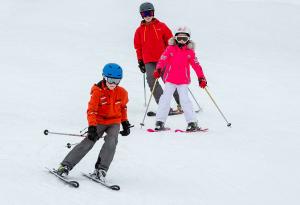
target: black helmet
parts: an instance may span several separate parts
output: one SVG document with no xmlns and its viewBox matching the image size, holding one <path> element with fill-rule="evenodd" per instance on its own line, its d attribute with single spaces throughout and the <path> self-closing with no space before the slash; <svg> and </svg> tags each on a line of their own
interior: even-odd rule
<svg viewBox="0 0 300 205">
<path fill-rule="evenodd" d="M 140 13 L 145 11 L 152 10 L 154 11 L 154 7 L 152 3 L 146 2 L 144 4 L 143 2 L 140 6 Z"/>
</svg>

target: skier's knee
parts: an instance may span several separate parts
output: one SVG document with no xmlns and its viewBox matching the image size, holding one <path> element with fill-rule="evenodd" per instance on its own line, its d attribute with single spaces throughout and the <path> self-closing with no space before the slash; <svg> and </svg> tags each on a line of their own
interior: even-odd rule
<svg viewBox="0 0 300 205">
<path fill-rule="evenodd" d="M 116 148 L 118 141 L 114 139 L 107 141 L 106 144 L 107 147 L 112 150 Z"/>
</svg>

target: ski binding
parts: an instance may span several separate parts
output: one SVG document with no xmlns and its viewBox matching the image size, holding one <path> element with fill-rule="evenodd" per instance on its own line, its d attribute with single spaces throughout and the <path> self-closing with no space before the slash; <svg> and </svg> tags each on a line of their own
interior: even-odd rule
<svg viewBox="0 0 300 205">
<path fill-rule="evenodd" d="M 172 129 L 170 128 L 165 128 L 162 130 L 157 130 L 149 128 L 148 130 L 147 128 L 147 132 L 159 132 L 168 131 Z"/>
<path fill-rule="evenodd" d="M 49 172 L 61 180 L 65 183 L 73 187 L 77 188 L 79 187 L 79 183 L 77 181 L 71 180 L 70 180 L 66 177 L 62 176 L 58 174 L 57 175 L 57 170 L 53 168 L 52 170 L 46 167 L 45 167 Z"/>
<path fill-rule="evenodd" d="M 175 132 L 187 133 L 200 132 L 208 132 L 208 128 L 200 128 L 194 131 L 188 131 L 180 129 L 176 129 Z"/>
</svg>

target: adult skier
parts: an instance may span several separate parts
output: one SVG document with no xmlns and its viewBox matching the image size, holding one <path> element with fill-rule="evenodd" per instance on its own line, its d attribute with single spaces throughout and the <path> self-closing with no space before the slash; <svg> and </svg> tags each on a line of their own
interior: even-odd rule
<svg viewBox="0 0 300 205">
<path fill-rule="evenodd" d="M 127 118 L 127 110 L 128 94 L 126 90 L 118 85 L 119 84 L 123 76 L 122 68 L 118 65 L 113 63 L 109 63 L 104 66 L 102 76 L 103 74 L 103 80 L 91 87 L 91 95 L 87 110 L 88 130 L 88 136 L 72 149 L 63 160 L 57 170 L 57 173 L 62 176 L 67 175 L 74 167 L 92 148 L 96 142 L 100 138 L 106 133 L 104 139 L 104 143 L 101 149 L 97 160 L 95 164 L 95 169 L 93 173 L 97 179 L 105 182 L 105 177 L 108 170 L 113 159 L 118 141 L 118 136 L 121 123 L 123 129 L 120 133 L 121 135 L 126 136 L 130 134 L 130 124 Z"/>
<path fill-rule="evenodd" d="M 155 82 L 153 75 L 156 65 L 161 55 L 165 49 L 168 45 L 168 40 L 173 36 L 171 31 L 165 23 L 161 22 L 156 18 L 154 18 L 154 7 L 152 3 L 146 2 L 140 5 L 140 14 L 143 19 L 141 22 L 140 26 L 136 29 L 134 37 L 134 47 L 136 51 L 138 62 L 138 66 L 141 72 L 146 74 L 146 79 L 151 91 L 153 90 Z M 163 90 L 158 81 L 154 90 L 153 95 L 157 104 L 159 103 L 159 100 L 163 92 Z M 177 110 L 170 109 L 170 114 L 173 114 L 173 112 L 178 112 L 183 113 L 180 104 L 179 97 L 177 92 L 175 92 L 174 97 L 177 104 Z"/>
<path fill-rule="evenodd" d="M 191 34 L 190 30 L 186 27 L 179 27 L 175 32 L 175 37 L 169 40 L 169 45 L 164 52 L 161 57 L 157 64 L 156 69 L 153 74 L 154 78 L 158 79 L 163 75 L 163 79 L 165 83 L 165 88 L 159 102 L 156 118 L 155 130 L 163 130 L 165 129 L 164 125 L 166 121 L 168 114 L 168 108 L 170 105 L 170 101 L 176 88 L 180 96 L 180 100 L 184 113 L 185 119 L 188 125 L 186 131 L 195 131 L 199 130 L 196 115 L 193 109 L 192 103 L 188 95 L 188 86 L 191 82 L 190 75 L 190 65 L 192 66 L 196 73 L 199 81 L 199 85 L 201 88 L 205 88 L 207 84 L 206 79 L 203 73 L 202 68 L 199 63 L 195 55 L 194 48 L 194 43 L 190 40 Z M 165 67 L 165 72 L 163 73 L 162 71 Z"/>
</svg>

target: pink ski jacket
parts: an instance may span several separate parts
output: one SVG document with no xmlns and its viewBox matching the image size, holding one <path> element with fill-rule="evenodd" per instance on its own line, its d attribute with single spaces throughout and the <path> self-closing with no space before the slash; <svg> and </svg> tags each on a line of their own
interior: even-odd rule
<svg viewBox="0 0 300 205">
<path fill-rule="evenodd" d="M 190 64 L 195 71 L 198 78 L 205 78 L 202 68 L 197 59 L 195 55 L 193 48 L 195 43 L 191 42 L 187 45 L 186 45 L 181 48 L 175 45 L 175 41 L 172 37 L 169 41 L 169 45 L 163 53 L 160 59 L 157 64 L 156 69 L 161 69 L 162 71 L 165 67 L 165 70 L 163 78 L 164 82 L 169 82 L 175 84 L 190 84 L 191 81 L 190 76 Z"/>
</svg>

